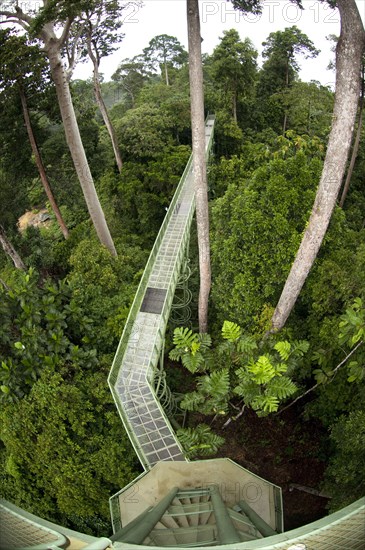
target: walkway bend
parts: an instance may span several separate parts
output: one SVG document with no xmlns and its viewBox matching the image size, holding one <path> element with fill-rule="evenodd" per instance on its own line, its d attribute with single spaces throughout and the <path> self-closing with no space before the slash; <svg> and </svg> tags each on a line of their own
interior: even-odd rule
<svg viewBox="0 0 365 550">
<path fill-rule="evenodd" d="M 170 313 L 171 306 L 189 238 L 191 225 L 195 209 L 195 199 L 192 162 L 191 156 L 180 181 L 155 242 L 143 274 L 120 341 L 109 376 L 108 381 L 112 394 L 126 430 L 142 465 L 147 470 L 160 461 L 185 460 L 182 448 L 157 397 L 153 383 L 160 356 L 163 351 L 164 336 Z M 206 120 L 206 152 L 207 158 L 213 142 L 214 116 L 208 116 Z"/>
</svg>

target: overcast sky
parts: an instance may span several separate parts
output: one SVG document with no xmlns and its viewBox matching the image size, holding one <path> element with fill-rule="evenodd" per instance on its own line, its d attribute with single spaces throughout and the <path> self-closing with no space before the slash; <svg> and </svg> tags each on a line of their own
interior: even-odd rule
<svg viewBox="0 0 365 550">
<path fill-rule="evenodd" d="M 326 70 L 330 58 L 334 57 L 330 50 L 330 44 L 325 38 L 330 34 L 339 34 L 340 30 L 339 12 L 316 0 L 303 0 L 304 12 L 287 0 L 267 0 L 261 16 L 243 15 L 233 9 L 231 4 L 224 0 L 200 0 L 201 33 L 203 37 L 202 48 L 203 53 L 211 53 L 225 30 L 236 28 L 242 39 L 249 37 L 260 53 L 262 49 L 262 43 L 271 32 L 295 25 L 307 34 L 321 54 L 315 59 L 298 59 L 302 68 L 300 76 L 303 81 L 317 80 L 326 85 L 334 85 L 334 72 Z M 187 50 L 186 0 L 144 0 L 142 7 L 133 3 L 124 11 L 123 28 L 125 35 L 118 51 L 101 61 L 101 71 L 108 81 L 121 60 L 140 54 L 154 36 L 165 34 L 176 36 Z M 93 72 L 90 65 L 79 65 L 74 75 L 77 78 L 89 78 Z M 365 22 L 365 0 L 356 0 L 362 17 Z"/>
</svg>

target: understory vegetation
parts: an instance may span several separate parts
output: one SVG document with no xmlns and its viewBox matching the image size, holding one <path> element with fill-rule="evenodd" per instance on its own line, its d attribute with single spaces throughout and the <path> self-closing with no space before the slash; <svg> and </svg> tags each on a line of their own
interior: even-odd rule
<svg viewBox="0 0 365 550">
<path fill-rule="evenodd" d="M 50 75 L 45 68 L 35 70 L 43 56 L 34 50 L 33 76 L 7 78 L 0 86 L 0 229 L 21 259 L 24 269 L 15 267 L 9 253 L 0 253 L 0 491 L 3 497 L 38 515 L 81 531 L 101 535 L 110 535 L 108 498 L 140 473 L 139 464 L 117 412 L 107 384 L 107 376 L 143 269 L 167 208 L 192 150 L 187 55 L 175 37 L 166 37 L 167 58 L 161 58 L 160 41 L 151 42 L 137 58 L 121 60 L 110 82 L 102 82 L 101 89 L 118 140 L 123 166 L 119 173 L 107 130 L 94 98 L 92 81 L 71 80 L 71 90 L 80 132 L 97 191 L 118 256 L 114 257 L 100 243 L 91 222 L 67 145 Z M 179 405 L 189 413 L 188 424 L 177 433 L 191 458 L 216 454 L 233 425 L 242 447 L 240 436 L 255 410 L 263 423 L 268 415 L 276 415 L 278 432 L 285 427 L 284 407 L 294 407 L 299 428 L 317 423 L 317 457 L 323 464 L 324 472 L 315 488 L 330 494 L 329 509 L 336 510 L 364 494 L 365 402 L 365 193 L 364 189 L 365 149 L 362 139 L 344 207 L 336 207 L 324 243 L 286 326 L 279 334 L 268 334 L 269 323 L 297 250 L 311 210 L 323 164 L 332 117 L 333 91 L 317 82 L 300 81 L 297 60 L 287 58 L 275 32 L 265 46 L 263 67 L 258 68 L 255 46 L 232 30 L 225 32 L 213 53 L 204 57 L 205 98 L 206 112 L 215 113 L 215 146 L 209 165 L 212 277 L 208 334 L 199 334 L 195 307 L 190 327 L 169 327 L 166 356 L 172 388 L 185 393 Z M 19 89 L 26 93 L 32 127 L 52 191 L 70 235 L 65 239 L 42 183 L 24 124 Z M 315 55 L 315 47 L 294 27 L 284 30 L 302 46 L 296 51 Z M 197 253 L 192 242 L 191 252 L 193 307 L 197 299 Z M 20 228 L 19 219 L 28 211 L 33 221 L 47 208 L 47 219 Z M 10 70 L 11 58 L 1 62 Z"/>
</svg>

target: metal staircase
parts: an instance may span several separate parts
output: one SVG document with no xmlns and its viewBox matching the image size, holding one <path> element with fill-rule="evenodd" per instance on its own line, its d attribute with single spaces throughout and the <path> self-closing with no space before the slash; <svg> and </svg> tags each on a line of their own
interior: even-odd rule
<svg viewBox="0 0 365 550">
<path fill-rule="evenodd" d="M 208 487 L 181 489 L 175 487 L 156 505 L 147 509 L 133 521 L 114 535 L 113 540 L 119 542 L 149 546 L 187 548 L 191 547 L 214 546 L 225 544 L 232 544 L 256 540 L 266 536 L 278 534 L 256 514 L 246 503 L 242 503 L 248 513 L 244 512 L 239 504 L 235 509 L 227 507 L 222 498 L 218 487 L 213 485 Z M 257 518 L 258 524 L 254 523 Z"/>
</svg>

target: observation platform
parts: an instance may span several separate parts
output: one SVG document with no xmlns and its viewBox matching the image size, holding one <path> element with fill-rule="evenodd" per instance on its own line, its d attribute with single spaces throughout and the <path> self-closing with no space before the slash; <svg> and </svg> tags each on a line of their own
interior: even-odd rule
<svg viewBox="0 0 365 550">
<path fill-rule="evenodd" d="M 204 545 L 205 550 L 215 550 L 220 547 L 225 550 L 363 550 L 365 545 L 365 497 L 352 504 L 322 519 L 297 529 L 276 535 L 238 543 L 228 544 L 221 546 L 216 542 Z M 117 550 L 147 550 L 152 548 L 149 541 L 145 544 L 136 544 L 114 540 L 115 536 L 108 538 L 98 538 L 76 532 L 33 515 L 4 500 L 0 500 L 0 550 L 55 550 L 60 547 L 69 550 L 105 550 L 109 548 Z M 166 528 L 166 534 L 156 533 L 160 536 L 160 543 L 154 546 L 156 549 L 167 550 L 199 546 L 195 543 L 181 544 L 171 540 L 171 535 L 176 537 L 176 533 L 169 533 L 167 529 L 172 529 L 171 525 Z M 193 500 L 201 499 L 200 503 L 195 503 L 195 510 L 199 512 L 203 527 L 205 519 L 211 514 L 209 499 L 192 492 L 189 497 L 177 493 L 173 496 Z M 200 537 L 203 533 L 212 532 L 208 518 L 206 528 L 196 530 Z M 10 513 L 13 517 L 8 528 L 4 529 L 5 523 L 8 519 Z M 142 518 L 144 524 L 148 514 L 153 508 L 149 507 Z M 155 524 L 151 528 L 152 537 L 157 535 L 152 533 L 153 529 L 165 528 Z M 188 510 L 193 516 L 194 508 L 194 502 Z M 171 509 L 172 514 L 179 511 Z M 31 539 L 27 537 L 32 530 Z M 184 528 L 180 527 L 182 536 Z"/>
</svg>

